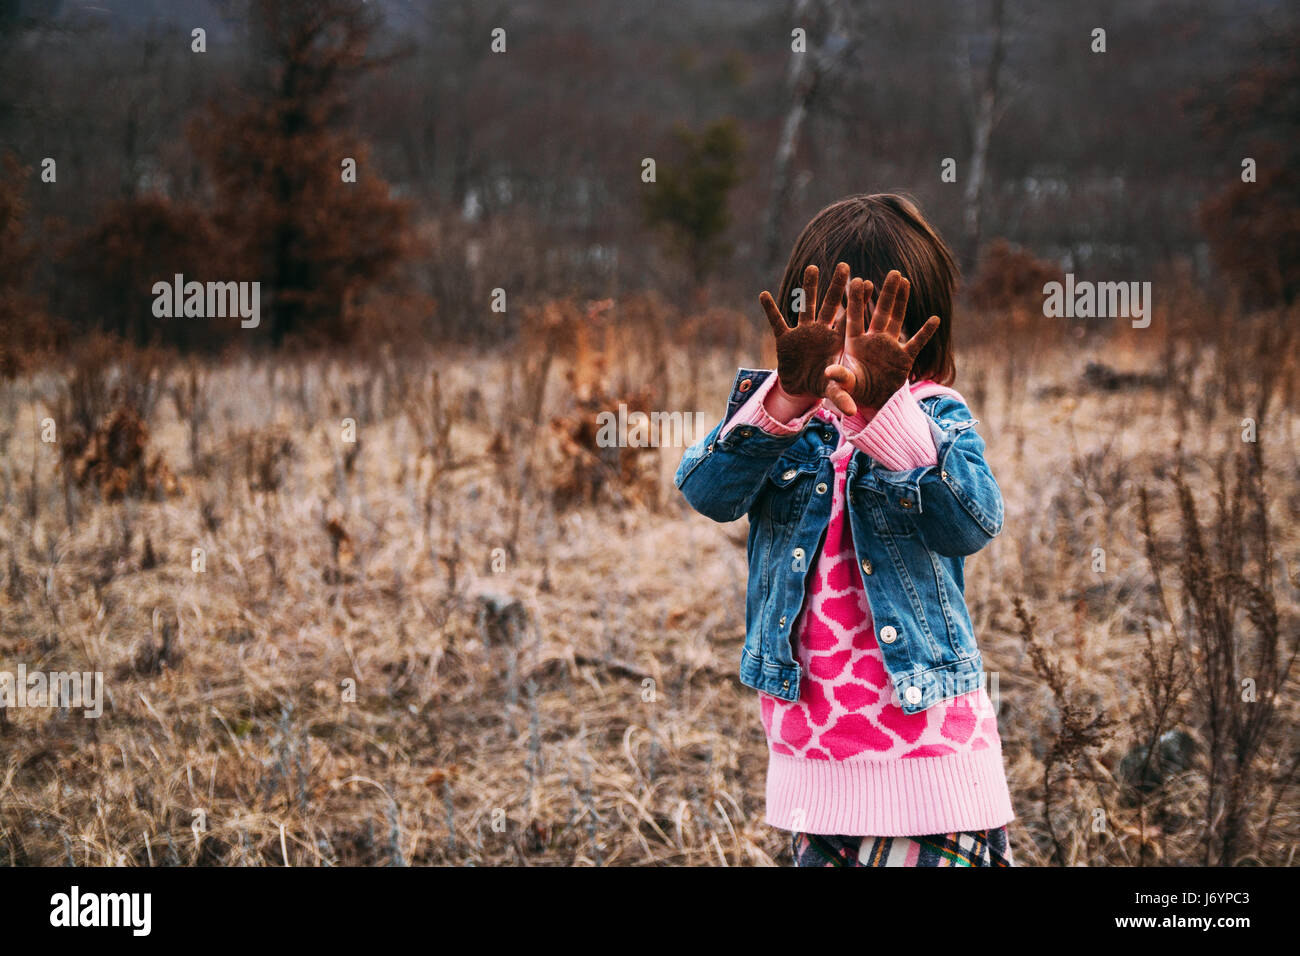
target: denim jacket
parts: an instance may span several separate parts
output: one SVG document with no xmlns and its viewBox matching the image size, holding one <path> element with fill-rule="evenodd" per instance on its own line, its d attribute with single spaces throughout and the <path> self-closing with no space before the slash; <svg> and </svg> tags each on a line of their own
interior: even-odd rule
<svg viewBox="0 0 1300 956">
<path fill-rule="evenodd" d="M 937 449 L 937 465 L 892 472 L 856 447 L 848 464 L 845 506 L 884 664 L 900 706 L 909 715 L 978 688 L 983 682 L 982 661 L 964 598 L 963 560 L 999 534 L 1003 521 L 1002 495 L 983 455 L 985 446 L 967 406 L 949 395 L 921 399 Z M 830 518 L 834 471 L 829 457 L 840 440 L 835 426 L 812 417 L 797 435 L 776 436 L 744 423 L 718 437 L 738 408 L 772 372 L 741 368 L 732 386 L 725 417 L 709 434 L 686 450 L 674 481 L 694 510 L 721 523 L 749 514 L 746 634 L 740 665 L 741 683 L 788 702 L 799 699 L 801 668 L 792 651 L 792 635 Z"/>
</svg>

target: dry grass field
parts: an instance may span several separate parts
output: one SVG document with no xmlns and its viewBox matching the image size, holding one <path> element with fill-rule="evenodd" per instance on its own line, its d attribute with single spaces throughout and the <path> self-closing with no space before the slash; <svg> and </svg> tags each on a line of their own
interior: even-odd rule
<svg viewBox="0 0 1300 956">
<path fill-rule="evenodd" d="M 650 304 L 552 305 L 531 314 L 524 343 L 506 355 L 385 349 L 355 357 L 243 358 L 199 363 L 87 346 L 80 360 L 0 383 L 0 669 L 102 671 L 104 716 L 41 708 L 0 710 L 0 863 L 120 865 L 741 865 L 789 863 L 788 839 L 761 822 L 766 753 L 755 696 L 734 677 L 744 630 L 745 522 L 723 527 L 690 512 L 670 484 L 682 448 L 597 449 L 591 439 L 596 410 L 615 407 L 720 412 L 736 365 L 771 364 L 757 321 L 702 320 L 688 345 L 674 345 Z M 1300 616 L 1300 444 L 1294 352 L 1276 332 L 1278 317 L 1241 318 L 1232 334 L 1161 334 L 1157 325 L 1104 338 L 1057 336 L 1028 348 L 1009 335 L 968 336 L 956 385 L 972 405 L 1007 503 L 1004 534 L 968 563 L 968 600 L 994 681 L 1015 808 L 1012 843 L 1020 865 L 1291 864 L 1297 845 L 1297 703 L 1290 668 Z M 1242 441 L 1247 417 L 1257 417 L 1257 442 Z M 41 441 L 44 419 L 56 425 L 56 441 Z"/>
</svg>

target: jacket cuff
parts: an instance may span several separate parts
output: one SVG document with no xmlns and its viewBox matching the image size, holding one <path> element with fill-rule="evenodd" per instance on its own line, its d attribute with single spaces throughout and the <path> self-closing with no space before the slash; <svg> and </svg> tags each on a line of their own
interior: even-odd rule
<svg viewBox="0 0 1300 956">
<path fill-rule="evenodd" d="M 755 392 L 735 413 L 721 432 L 719 438 L 723 437 L 734 427 L 741 424 L 746 424 L 757 427 L 762 431 L 775 436 L 788 436 L 800 433 L 819 407 L 820 403 L 815 403 L 803 416 L 786 422 L 782 422 L 772 417 L 766 410 L 765 399 L 777 382 L 777 375 L 773 373 L 767 377 Z"/>
<path fill-rule="evenodd" d="M 868 420 L 860 411 L 855 415 L 842 417 L 841 425 L 847 440 L 891 471 L 903 471 L 937 464 L 937 451 L 928 417 L 913 395 L 906 383 Z"/>
</svg>

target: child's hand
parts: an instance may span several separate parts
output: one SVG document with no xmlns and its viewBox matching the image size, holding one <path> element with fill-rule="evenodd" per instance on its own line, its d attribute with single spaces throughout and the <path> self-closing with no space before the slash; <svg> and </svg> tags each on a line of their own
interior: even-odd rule
<svg viewBox="0 0 1300 956">
<path fill-rule="evenodd" d="M 759 297 L 776 339 L 778 384 L 792 398 L 810 405 L 825 396 L 828 383 L 826 376 L 828 365 L 838 359 L 844 346 L 843 331 L 845 320 L 844 314 L 837 315 L 849 277 L 849 265 L 841 262 L 836 268 L 819 312 L 817 306 L 818 268 L 813 265 L 808 266 L 803 276 L 804 310 L 798 317 L 796 327 L 790 328 L 770 294 L 765 291 Z"/>
<path fill-rule="evenodd" d="M 856 278 L 849 284 L 847 322 L 842 359 L 824 371 L 828 380 L 826 395 L 845 415 L 853 415 L 859 407 L 874 411 L 883 406 L 893 394 L 907 382 L 916 358 L 940 324 L 939 316 L 931 316 L 920 330 L 908 341 L 900 342 L 911 284 L 896 269 L 886 276 L 868 328 L 864 331 L 864 313 L 873 288 L 871 282 Z"/>
</svg>

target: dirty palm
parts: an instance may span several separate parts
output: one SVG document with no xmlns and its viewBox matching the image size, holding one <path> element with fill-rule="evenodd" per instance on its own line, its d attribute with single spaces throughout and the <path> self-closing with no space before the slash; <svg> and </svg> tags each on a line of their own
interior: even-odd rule
<svg viewBox="0 0 1300 956">
<path fill-rule="evenodd" d="M 856 196 L 827 207 L 806 226 L 787 267 L 780 304 L 766 291 L 759 298 L 775 337 L 777 369 L 740 369 L 733 382 L 724 419 L 684 454 L 674 482 L 694 509 L 719 522 L 749 517 L 746 634 L 739 665 L 740 682 L 756 690 L 769 746 L 765 821 L 790 832 L 797 865 L 1011 865 L 1005 826 L 1013 818 L 994 710 L 985 690 L 982 660 L 964 598 L 964 560 L 1000 533 L 1003 502 L 966 400 L 954 388 L 950 335 L 935 336 L 950 319 L 956 268 L 944 243 L 911 202 L 896 196 Z M 819 277 L 829 270 L 832 276 L 819 303 Z"/>
</svg>

